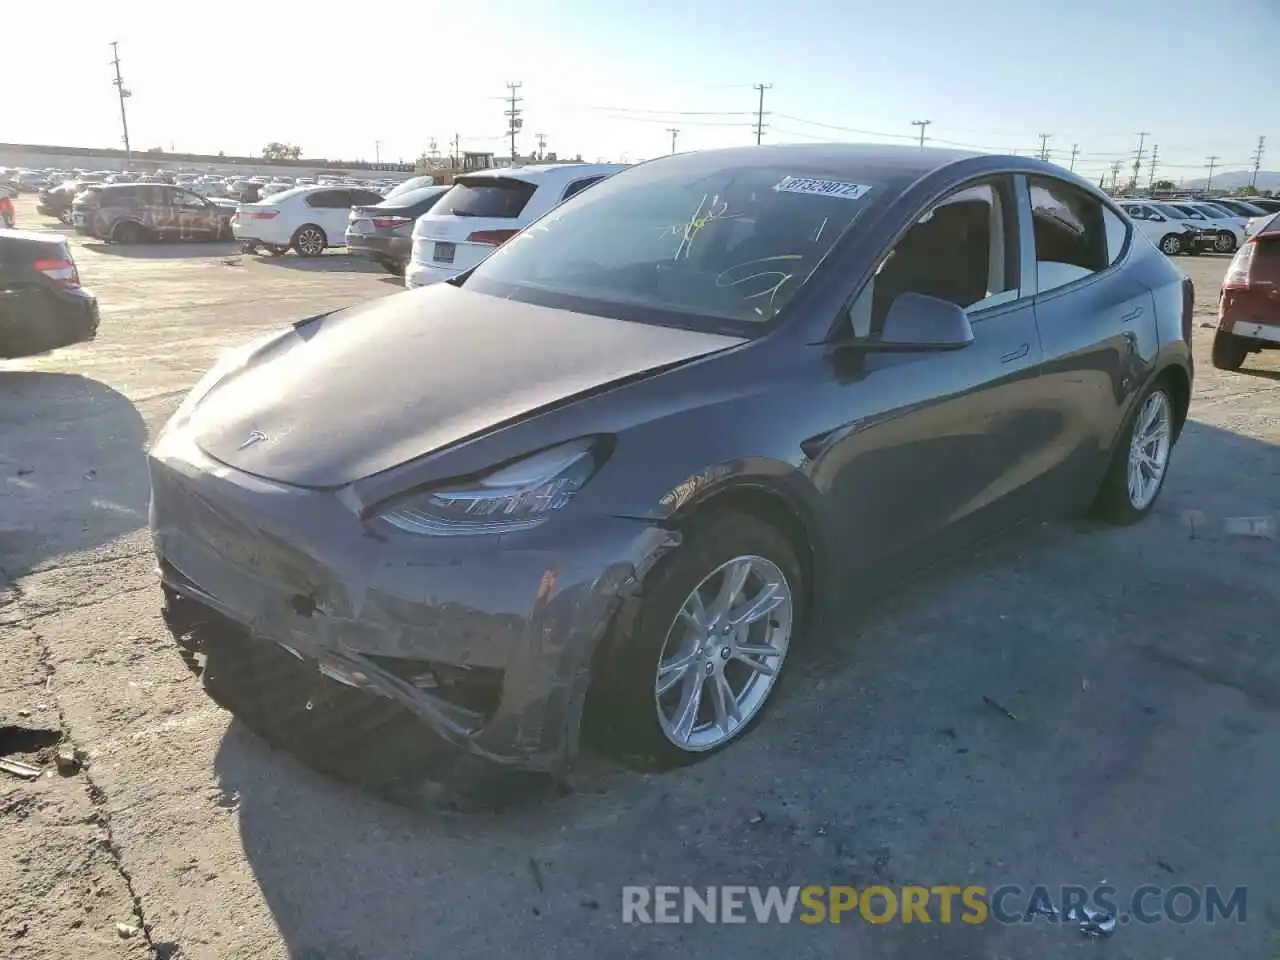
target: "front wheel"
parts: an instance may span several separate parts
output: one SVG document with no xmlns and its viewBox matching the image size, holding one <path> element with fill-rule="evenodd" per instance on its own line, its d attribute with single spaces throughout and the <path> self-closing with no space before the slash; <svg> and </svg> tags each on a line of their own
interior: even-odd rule
<svg viewBox="0 0 1280 960">
<path fill-rule="evenodd" d="M 1175 234 L 1170 234 L 1163 237 L 1160 242 L 1159 246 L 1162 252 L 1170 256 L 1176 255 L 1182 252 L 1183 245 L 1180 237 Z"/>
<path fill-rule="evenodd" d="M 607 744 L 624 756 L 666 768 L 691 763 L 720 750 L 749 730 L 762 714 L 776 688 L 797 630 L 805 623 L 806 596 L 800 564 L 790 543 L 777 529 L 751 516 L 728 511 L 712 514 L 691 529 L 683 543 L 645 583 L 645 598 L 630 636 L 611 637 L 588 703 L 587 717 L 607 727 Z"/>
<path fill-rule="evenodd" d="M 1226 371 L 1235 371 L 1239 370 L 1250 351 L 1247 341 L 1230 333 L 1219 330 L 1215 335 L 1212 348 L 1211 361 L 1215 368 Z"/>
<path fill-rule="evenodd" d="M 1216 237 L 1214 243 L 1214 248 L 1216 252 L 1223 253 L 1232 253 L 1235 251 L 1237 244 L 1235 236 L 1231 233 L 1227 231 L 1222 231 Z"/>
<path fill-rule="evenodd" d="M 321 255 L 326 247 L 326 238 L 322 229 L 314 225 L 308 224 L 299 228 L 294 235 L 292 244 L 295 250 L 300 256 L 313 257 Z"/>
<path fill-rule="evenodd" d="M 1112 460 L 1094 507 L 1095 513 L 1102 519 L 1117 525 L 1125 525 L 1137 522 L 1149 513 L 1163 487 L 1173 442 L 1175 416 L 1173 399 L 1166 382 L 1162 380 L 1151 386 L 1139 399 L 1129 423 L 1121 435 L 1112 453 Z"/>
</svg>

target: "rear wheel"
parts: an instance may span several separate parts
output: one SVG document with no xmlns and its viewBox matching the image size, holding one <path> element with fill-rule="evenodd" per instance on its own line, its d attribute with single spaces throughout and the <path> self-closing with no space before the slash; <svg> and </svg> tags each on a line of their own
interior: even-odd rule
<svg viewBox="0 0 1280 960">
<path fill-rule="evenodd" d="M 1149 513 L 1162 489 L 1173 444 L 1175 409 L 1172 395 L 1166 381 L 1162 380 L 1150 386 L 1135 405 L 1134 413 L 1113 450 L 1111 463 L 1094 507 L 1094 512 L 1103 520 L 1119 525 L 1133 524 Z"/>
<path fill-rule="evenodd" d="M 1183 246 L 1181 238 L 1175 234 L 1168 234 L 1161 239 L 1159 246 L 1162 252 L 1171 256 L 1181 253 Z"/>
<path fill-rule="evenodd" d="M 327 244 L 326 236 L 321 228 L 312 224 L 307 224 L 297 229 L 293 237 L 292 246 L 300 256 L 309 257 L 314 257 L 322 254 Z"/>
<path fill-rule="evenodd" d="M 130 221 L 125 221 L 118 224 L 113 231 L 112 235 L 112 239 L 116 242 L 124 244 L 132 244 L 140 242 L 142 238 L 142 232 L 141 227 L 137 223 Z"/>
<path fill-rule="evenodd" d="M 646 580 L 643 604 L 630 635 L 611 637 L 589 700 L 588 716 L 601 724 L 606 747 L 616 748 L 624 757 L 667 767 L 691 763 L 723 748 L 750 729 L 770 701 L 787 658 L 795 630 L 804 623 L 805 593 L 800 565 L 789 541 L 775 528 L 749 515 L 720 511 L 692 528 L 682 545 Z"/>
<path fill-rule="evenodd" d="M 1215 239 L 1214 246 L 1215 251 L 1221 253 L 1233 253 L 1237 245 L 1235 236 L 1231 232 L 1225 231 L 1221 231 Z"/>
<path fill-rule="evenodd" d="M 1213 366 L 1218 369 L 1228 371 L 1235 371 L 1240 369 L 1249 352 L 1249 346 L 1247 341 L 1230 333 L 1220 330 L 1215 335 L 1212 350 L 1211 361 Z"/>
</svg>

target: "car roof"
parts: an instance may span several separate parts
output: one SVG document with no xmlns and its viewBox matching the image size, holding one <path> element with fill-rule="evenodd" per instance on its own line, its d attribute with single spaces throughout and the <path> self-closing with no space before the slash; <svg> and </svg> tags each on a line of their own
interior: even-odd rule
<svg viewBox="0 0 1280 960">
<path fill-rule="evenodd" d="M 41 232 L 12 229 L 0 229 L 0 242 L 9 242 L 16 241 L 23 244 L 29 243 L 46 244 L 58 244 L 65 245 L 67 239 L 62 234 L 54 232 Z"/>
<path fill-rule="evenodd" d="M 593 176 L 606 176 L 629 168 L 632 164 L 565 163 L 563 164 L 543 164 L 497 168 L 465 172 L 455 177 L 455 182 L 478 177 L 489 178 L 514 178 L 530 182 L 570 180 Z"/>
</svg>

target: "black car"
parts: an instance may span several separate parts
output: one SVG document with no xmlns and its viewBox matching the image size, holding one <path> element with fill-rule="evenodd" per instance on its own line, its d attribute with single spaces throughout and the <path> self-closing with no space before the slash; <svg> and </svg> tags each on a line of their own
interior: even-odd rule
<svg viewBox="0 0 1280 960">
<path fill-rule="evenodd" d="M 735 742 L 761 715 L 818 608 L 854 587 L 899 582 L 915 569 L 1022 520 L 1091 510 L 1112 524 L 1132 524 L 1149 515 L 1161 491 L 1192 395 L 1192 283 L 1094 185 L 1042 160 L 906 147 L 810 144 L 699 151 L 637 164 L 557 206 L 457 278 L 301 321 L 225 357 L 188 396 L 149 451 L 152 534 L 174 639 L 202 655 L 206 690 L 264 732 L 310 740 L 332 758 L 382 754 L 394 776 L 410 776 L 413 755 L 386 748 L 389 714 L 480 758 L 535 770 L 563 770 L 577 749 L 582 720 L 622 755 L 685 764 Z"/>
<path fill-rule="evenodd" d="M 78 272 L 66 240 L 57 234 L 0 230 L 0 357 L 13 359 L 93 339 L 100 323 L 97 299 L 81 287 Z"/>
<path fill-rule="evenodd" d="M 451 187 L 433 185 L 410 190 L 387 198 L 372 206 L 351 207 L 345 239 L 349 254 L 373 260 L 393 275 L 402 275 L 410 257 L 412 246 L 412 232 L 416 219 L 431 209 Z"/>
</svg>

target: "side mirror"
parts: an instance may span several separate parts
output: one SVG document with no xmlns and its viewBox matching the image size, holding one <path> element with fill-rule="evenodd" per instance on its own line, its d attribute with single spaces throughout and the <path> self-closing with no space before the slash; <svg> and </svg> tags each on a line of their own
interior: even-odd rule
<svg viewBox="0 0 1280 960">
<path fill-rule="evenodd" d="M 840 341 L 836 347 L 879 352 L 931 352 L 961 349 L 970 345 L 974 340 L 974 333 L 967 312 L 950 301 L 915 293 L 902 293 L 894 299 L 887 315 L 881 335 L 874 338 Z"/>
</svg>

